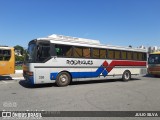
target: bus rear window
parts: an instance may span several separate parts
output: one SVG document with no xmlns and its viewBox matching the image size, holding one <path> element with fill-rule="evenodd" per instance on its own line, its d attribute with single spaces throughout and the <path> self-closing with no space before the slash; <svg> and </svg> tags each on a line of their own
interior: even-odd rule
<svg viewBox="0 0 160 120">
<path fill-rule="evenodd" d="M 0 61 L 9 61 L 11 57 L 11 50 L 0 50 Z"/>
</svg>

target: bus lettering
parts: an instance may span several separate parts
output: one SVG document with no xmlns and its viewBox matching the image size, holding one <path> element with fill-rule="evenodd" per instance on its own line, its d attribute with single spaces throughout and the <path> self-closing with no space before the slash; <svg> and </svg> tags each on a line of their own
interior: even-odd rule
<svg viewBox="0 0 160 120">
<path fill-rule="evenodd" d="M 91 60 L 85 61 L 87 60 L 67 60 L 66 63 L 70 65 L 92 65 L 93 63 L 93 61 Z"/>
</svg>

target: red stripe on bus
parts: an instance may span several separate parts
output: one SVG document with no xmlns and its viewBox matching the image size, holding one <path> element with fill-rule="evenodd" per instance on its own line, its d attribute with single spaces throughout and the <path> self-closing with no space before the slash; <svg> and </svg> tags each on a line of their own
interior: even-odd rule
<svg viewBox="0 0 160 120">
<path fill-rule="evenodd" d="M 146 66 L 146 62 L 144 60 L 143 62 L 137 61 L 112 61 L 108 66 L 108 62 L 106 60 L 103 64 L 104 67 L 106 67 L 106 69 L 109 73 L 115 66 Z"/>
<path fill-rule="evenodd" d="M 160 71 L 160 67 L 149 67 L 148 70 L 151 71 Z"/>
</svg>

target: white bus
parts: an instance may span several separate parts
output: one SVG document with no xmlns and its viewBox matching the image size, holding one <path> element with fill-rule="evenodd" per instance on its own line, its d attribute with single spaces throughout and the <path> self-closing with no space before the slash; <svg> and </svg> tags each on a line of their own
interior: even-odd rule
<svg viewBox="0 0 160 120">
<path fill-rule="evenodd" d="M 117 78 L 117 77 L 121 78 L 125 81 L 129 80 L 133 77 L 138 75 L 147 74 L 146 63 L 147 49 L 141 49 L 128 47 L 124 47 L 112 46 L 100 44 L 100 42 L 96 40 L 85 39 L 53 34 L 53 35 L 43 38 L 38 38 L 33 40 L 29 42 L 28 47 L 25 63 L 23 67 L 23 74 L 25 78 L 33 84 L 52 83 L 56 82 L 57 86 L 66 86 L 72 81 L 84 80 L 105 79 L 112 77 L 113 78 Z"/>
</svg>

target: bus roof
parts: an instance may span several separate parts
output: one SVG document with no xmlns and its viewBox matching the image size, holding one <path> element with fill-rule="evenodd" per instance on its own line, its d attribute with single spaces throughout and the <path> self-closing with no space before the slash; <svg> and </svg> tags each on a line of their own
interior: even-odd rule
<svg viewBox="0 0 160 120">
<path fill-rule="evenodd" d="M 156 51 L 158 52 L 149 53 L 152 54 L 160 54 L 160 51 Z"/>
<path fill-rule="evenodd" d="M 74 37 L 59 35 L 54 34 L 47 37 L 43 38 L 37 38 L 38 42 L 40 40 L 44 41 L 46 40 L 51 42 L 52 43 L 60 44 L 71 45 L 79 46 L 90 47 L 100 48 L 104 49 L 102 48 L 106 49 L 106 48 L 110 49 L 125 50 L 133 51 L 142 52 L 147 52 L 147 49 L 137 48 L 125 47 L 121 46 L 117 46 L 109 45 L 101 44 L 99 40 L 92 40 L 92 39 L 78 38 Z"/>
<path fill-rule="evenodd" d="M 13 49 L 13 47 L 4 46 L 0 46 L 0 49 Z"/>
</svg>

